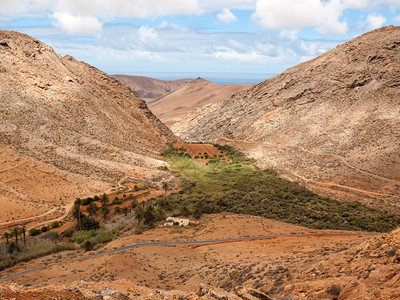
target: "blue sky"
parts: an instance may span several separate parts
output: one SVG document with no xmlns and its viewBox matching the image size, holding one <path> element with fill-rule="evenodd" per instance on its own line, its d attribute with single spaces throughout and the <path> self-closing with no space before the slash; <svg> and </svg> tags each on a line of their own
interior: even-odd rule
<svg viewBox="0 0 400 300">
<path fill-rule="evenodd" d="M 80 60 L 87 62 L 108 73 L 144 74 L 179 73 L 237 73 L 262 74 L 279 73 L 292 66 L 315 57 L 345 41 L 373 29 L 392 24 L 400 26 L 400 0 L 213 0 L 31 0 L 0 0 L 0 28 L 24 32 L 48 44 L 62 55 L 69 54 Z"/>
</svg>

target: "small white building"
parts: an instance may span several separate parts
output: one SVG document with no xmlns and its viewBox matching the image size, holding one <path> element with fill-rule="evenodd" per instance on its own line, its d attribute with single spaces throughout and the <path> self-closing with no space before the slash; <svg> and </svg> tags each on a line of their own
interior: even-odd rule
<svg viewBox="0 0 400 300">
<path fill-rule="evenodd" d="M 185 226 L 185 227 L 189 225 L 190 224 L 190 220 L 188 219 L 177 218 L 171 217 L 169 217 L 166 219 L 166 223 L 165 221 L 164 226 L 172 226 L 176 224 L 180 226 Z"/>
</svg>

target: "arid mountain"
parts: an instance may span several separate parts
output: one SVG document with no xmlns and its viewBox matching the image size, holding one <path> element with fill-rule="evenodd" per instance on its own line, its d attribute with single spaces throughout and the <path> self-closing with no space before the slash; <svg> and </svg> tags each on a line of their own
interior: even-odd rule
<svg viewBox="0 0 400 300">
<path fill-rule="evenodd" d="M 289 69 L 275 77 L 265 81 L 244 92 L 239 93 L 216 104 L 212 104 L 198 109 L 173 126 L 172 130 L 182 137 L 188 136 L 195 140 L 231 142 L 244 150 L 257 160 L 260 167 L 275 167 L 292 179 L 303 181 L 314 190 L 341 199 L 360 200 L 383 209 L 399 209 L 400 179 L 400 74 L 399 69 L 400 27 L 389 26 L 370 32 L 351 40 L 316 58 Z"/>
<path fill-rule="evenodd" d="M 191 81 L 174 91 L 160 98 L 148 102 L 149 107 L 156 116 L 168 126 L 170 126 L 184 117 L 195 108 L 220 101 L 236 93 L 251 87 L 251 85 L 237 85 L 233 84 L 225 85 L 221 85 L 215 84 L 204 79 L 198 78 L 198 79 Z"/>
<path fill-rule="evenodd" d="M 115 74 L 110 76 L 120 81 L 124 85 L 130 88 L 134 91 L 137 96 L 147 101 L 163 96 L 192 81 L 193 79 L 166 80 L 162 80 L 141 76 L 123 75 L 119 74 Z"/>
<path fill-rule="evenodd" d="M 157 158 L 165 143 L 176 139 L 172 132 L 151 113 L 144 101 L 137 98 L 131 90 L 99 70 L 85 63 L 77 61 L 70 56 L 61 57 L 48 46 L 26 35 L 10 31 L 0 31 L 0 157 L 1 161 L 0 180 L 0 188 L 1 220 L 8 220 L 40 213 L 48 210 L 50 205 L 82 195 L 109 189 L 124 177 L 143 178 L 151 176 L 148 170 L 162 164 Z M 19 207 L 18 215 L 12 214 L 12 208 L 15 204 Z M 27 210 L 27 214 L 22 213 L 22 209 Z"/>
</svg>

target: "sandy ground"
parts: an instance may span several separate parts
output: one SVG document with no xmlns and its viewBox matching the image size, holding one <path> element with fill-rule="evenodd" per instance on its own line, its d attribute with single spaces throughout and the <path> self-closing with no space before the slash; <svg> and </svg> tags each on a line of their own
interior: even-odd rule
<svg viewBox="0 0 400 300">
<path fill-rule="evenodd" d="M 44 214 L 56 207 L 60 208 L 65 205 L 74 201 L 76 197 L 95 194 L 107 188 L 106 184 L 102 184 L 97 181 L 60 171 L 51 166 L 28 157 L 23 157 L 13 150 L 1 144 L 0 151 L 0 223 L 10 222 L 33 217 Z"/>
<path fill-rule="evenodd" d="M 357 233 L 350 235 L 324 235 L 324 231 L 318 231 L 258 217 L 228 214 L 203 217 L 198 224 L 187 228 L 169 227 L 158 228 L 140 235 L 128 235 L 113 241 L 97 251 L 116 248 L 143 240 L 200 240 L 273 234 L 315 232 L 311 236 L 282 237 L 207 245 L 185 246 L 151 246 L 138 248 L 115 254 L 102 256 L 51 267 L 9 280 L 3 283 L 15 282 L 21 285 L 40 287 L 55 284 L 65 284 L 69 282 L 82 280 L 92 282 L 127 280 L 134 284 L 153 288 L 176 289 L 194 291 L 202 283 L 218 286 L 228 290 L 235 286 L 244 284 L 267 290 L 280 287 L 286 280 L 291 280 L 326 255 L 342 251 L 352 245 L 358 244 L 372 237 Z M 17 266 L 12 269 L 1 272 L 0 276 L 41 265 L 82 255 L 88 253 L 72 251 L 50 256 Z M 334 280 L 341 282 L 349 279 L 344 276 Z"/>
</svg>

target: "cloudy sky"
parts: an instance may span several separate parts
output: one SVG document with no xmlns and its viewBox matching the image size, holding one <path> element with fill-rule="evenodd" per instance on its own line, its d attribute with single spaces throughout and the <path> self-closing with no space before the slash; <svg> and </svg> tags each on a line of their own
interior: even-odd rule
<svg viewBox="0 0 400 300">
<path fill-rule="evenodd" d="M 50 45 L 62 55 L 69 54 L 79 60 L 83 60 L 109 73 L 144 74 L 171 72 L 202 74 L 211 72 L 224 73 L 257 73 L 262 74 L 282 72 L 287 68 L 316 56 L 349 39 L 373 29 L 386 25 L 400 25 L 400 0 L 167 0 L 0 0 L 0 28 L 24 32 Z"/>
</svg>

